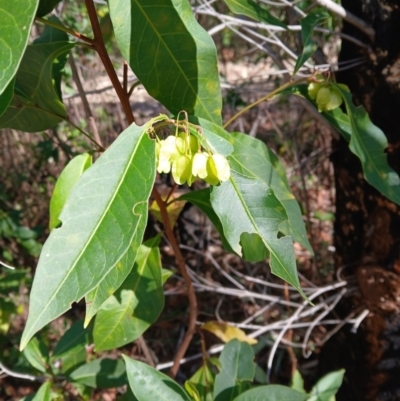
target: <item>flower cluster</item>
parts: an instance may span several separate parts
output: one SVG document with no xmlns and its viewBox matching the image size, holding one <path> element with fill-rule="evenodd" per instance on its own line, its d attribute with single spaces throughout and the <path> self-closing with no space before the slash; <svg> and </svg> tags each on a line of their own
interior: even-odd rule
<svg viewBox="0 0 400 401">
<path fill-rule="evenodd" d="M 227 181 L 230 177 L 230 167 L 226 158 L 220 154 L 212 154 L 202 148 L 197 138 L 193 135 L 186 133 L 179 133 L 181 134 L 168 136 L 165 140 L 157 140 L 156 150 L 157 164 L 157 171 L 160 173 L 167 173 L 171 172 L 174 179 L 177 184 L 182 185 L 186 183 L 190 186 L 197 178 L 202 179 L 212 185 L 217 185 L 221 182 Z"/>
<path fill-rule="evenodd" d="M 316 101 L 318 108 L 318 112 L 329 111 L 335 109 L 341 105 L 343 100 L 340 91 L 333 86 L 329 83 L 325 82 L 311 82 L 308 87 L 308 93 L 311 98 Z M 347 87 L 344 89 L 348 89 Z"/>
</svg>

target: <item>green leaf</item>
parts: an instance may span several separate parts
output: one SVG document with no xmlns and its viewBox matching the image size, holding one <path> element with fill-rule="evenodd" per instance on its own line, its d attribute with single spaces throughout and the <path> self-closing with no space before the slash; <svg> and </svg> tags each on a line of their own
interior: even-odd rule
<svg viewBox="0 0 400 401">
<path fill-rule="evenodd" d="M 162 279 L 162 284 L 164 285 L 169 278 L 174 274 L 173 271 L 172 271 L 168 269 L 163 268 L 161 269 Z"/>
<path fill-rule="evenodd" d="M 185 200 L 191 203 L 200 209 L 204 213 L 205 213 L 219 233 L 223 244 L 224 248 L 230 252 L 234 252 L 226 239 L 224 235 L 223 228 L 221 222 L 219 218 L 212 207 L 210 200 L 210 188 L 205 188 L 203 189 L 189 192 L 174 200 L 177 201 Z"/>
<path fill-rule="evenodd" d="M 190 114 L 194 114 L 221 125 L 221 114 L 222 102 L 217 65 L 216 49 L 213 41 L 206 31 L 200 26 L 194 16 L 188 0 L 115 0 L 109 0 L 110 14 L 119 48 L 134 72 L 151 96 L 158 100 L 170 111 L 175 114 L 183 110 Z"/>
<path fill-rule="evenodd" d="M 147 221 L 148 201 L 155 178 L 155 142 L 148 137 L 147 132 L 150 123 L 142 127 L 132 125 L 124 131 L 91 168 L 87 170 L 73 188 L 59 218 L 62 223 L 62 227 L 53 230 L 43 247 L 36 272 L 30 297 L 30 308 L 28 320 L 21 341 L 22 350 L 31 337 L 45 325 L 69 309 L 72 303 L 78 301 L 97 286 L 126 253 L 134 238 L 141 237 L 144 233 L 138 231 L 138 227 L 144 228 L 143 220 Z M 127 264 L 133 265 L 136 255 L 131 253 L 131 260 Z"/>
<path fill-rule="evenodd" d="M 223 368 L 220 373 L 216 375 L 214 389 L 214 397 L 215 401 L 231 401 L 249 385 L 242 382 L 249 382 L 253 381 L 255 372 L 254 355 L 252 348 L 248 343 L 235 340 L 233 340 L 226 344 L 219 359 Z"/>
<path fill-rule="evenodd" d="M 340 369 L 342 370 L 335 371 L 328 374 L 321 378 L 312 389 L 309 395 L 308 401 L 330 401 L 331 397 L 335 395 L 339 389 L 342 383 L 345 371 L 344 369 Z"/>
<path fill-rule="evenodd" d="M 53 43 L 30 45 L 27 48 L 16 76 L 13 99 L 9 106 L 0 118 L 0 128 L 10 128 L 30 132 L 35 132 L 44 130 L 52 127 L 67 117 L 66 110 L 58 95 L 53 83 L 52 78 L 53 63 L 56 58 L 68 52 L 76 44 L 65 42 L 57 42 Z"/>
<path fill-rule="evenodd" d="M 130 388 L 139 401 L 191 401 L 187 394 L 177 383 L 167 376 L 146 364 L 129 358 L 127 356 L 123 355 L 126 365 L 126 369 Z"/>
<path fill-rule="evenodd" d="M 78 367 L 82 365 L 86 362 L 87 353 L 86 352 L 86 346 L 89 345 L 89 330 L 83 328 L 83 320 L 79 320 L 72 325 L 64 334 L 57 344 L 50 360 L 53 365 L 54 365 L 56 361 L 61 365 L 59 369 L 61 373 L 67 374 Z"/>
<path fill-rule="evenodd" d="M 38 5 L 39 0 L 0 0 L 0 91 L 0 95 L 4 92 L 14 76 L 18 68 L 27 45 L 32 25 Z"/>
<path fill-rule="evenodd" d="M 225 2 L 231 11 L 236 14 L 244 15 L 253 19 L 260 22 L 264 22 L 268 24 L 279 26 L 287 29 L 287 25 L 275 17 L 266 9 L 260 6 L 256 1 L 250 0 L 225 0 Z"/>
<path fill-rule="evenodd" d="M 388 145 L 387 139 L 382 131 L 372 123 L 365 109 L 361 106 L 356 107 L 353 102 L 351 93 L 344 89 L 339 85 L 331 83 L 341 93 L 344 101 L 351 129 L 351 136 L 349 146 L 350 150 L 359 158 L 362 164 L 364 176 L 368 183 L 373 186 L 390 200 L 400 205 L 400 176 L 387 164 L 387 157 L 385 150 Z"/>
<path fill-rule="evenodd" d="M 147 241 L 139 247 L 134 267 L 124 282 L 115 294 L 108 298 L 99 309 L 95 321 L 93 333 L 95 348 L 97 352 L 116 348 L 136 340 L 159 316 L 164 306 L 164 296 L 162 284 L 160 253 L 158 247 L 160 235 Z"/>
<path fill-rule="evenodd" d="M 61 83 L 63 71 L 69 56 L 68 51 L 56 57 L 52 66 L 52 75 L 55 89 L 57 93 L 60 100 L 62 101 Z M 60 42 L 68 42 L 68 35 L 63 31 L 52 26 L 46 25 L 45 24 L 45 28 L 40 37 L 36 38 L 33 43 L 36 44 L 40 44 Z M 48 20 L 61 26 L 63 25 L 60 20 L 55 16 L 53 15 L 48 18 Z"/>
<path fill-rule="evenodd" d="M 92 163 L 92 156 L 86 153 L 84 153 L 73 158 L 67 165 L 61 173 L 54 188 L 49 207 L 50 211 L 49 228 L 51 230 L 57 227 L 60 223 L 58 218 L 72 189 L 84 171 L 90 167 Z"/>
<path fill-rule="evenodd" d="M 301 55 L 297 59 L 293 74 L 294 75 L 314 53 L 318 47 L 316 43 L 312 40 L 312 36 L 315 26 L 328 18 L 329 14 L 324 10 L 318 9 L 312 11 L 305 17 L 300 20 L 300 23 L 302 28 L 302 32 L 303 50 Z"/>
<path fill-rule="evenodd" d="M 46 372 L 48 367 L 48 361 L 49 351 L 47 346 L 40 337 L 36 336 L 29 342 L 23 352 L 25 357 L 34 368 L 42 372 Z"/>
<path fill-rule="evenodd" d="M 0 116 L 3 114 L 8 107 L 12 100 L 14 92 L 14 89 L 15 79 L 12 79 L 4 90 L 2 94 L 0 96 Z"/>
<path fill-rule="evenodd" d="M 261 141 L 248 135 L 240 133 L 231 133 L 232 141 L 235 151 L 231 154 L 230 161 L 231 168 L 241 172 L 246 175 L 258 177 L 273 190 L 277 198 L 284 206 L 288 219 L 280 224 L 279 229 L 286 235 L 290 235 L 294 240 L 313 253 L 312 248 L 308 240 L 304 222 L 302 218 L 301 210 L 297 201 L 291 191 L 285 174 L 284 169 L 277 156 Z"/>
<path fill-rule="evenodd" d="M 36 15 L 38 17 L 42 17 L 45 15 L 49 14 L 56 6 L 61 0 L 40 0 L 39 3 L 38 9 Z"/>
<path fill-rule="evenodd" d="M 212 369 L 208 360 L 204 360 L 203 364 L 189 380 L 185 384 L 185 388 L 187 389 L 186 384 L 190 383 L 191 387 L 195 388 L 199 396 L 201 401 L 214 401 L 213 395 L 213 391 L 215 379 L 216 375 Z M 189 394 L 191 392 L 187 390 Z"/>
<path fill-rule="evenodd" d="M 52 399 L 51 394 L 51 382 L 47 382 L 43 384 L 42 384 L 37 392 L 31 401 L 49 401 Z"/>
<path fill-rule="evenodd" d="M 250 389 L 246 391 L 233 400 L 236 401 L 297 401 L 304 401 L 308 400 L 308 395 L 299 392 L 288 387 L 280 385 L 267 385 Z"/>
<path fill-rule="evenodd" d="M 292 378 L 292 383 L 291 388 L 300 392 L 305 393 L 304 386 L 304 381 L 299 371 L 296 369 L 294 374 Z"/>
<path fill-rule="evenodd" d="M 0 334 L 6 335 L 10 327 L 10 324 L 12 320 L 11 318 L 13 314 L 17 313 L 17 308 L 15 304 L 9 299 L 0 297 Z"/>
<path fill-rule="evenodd" d="M 259 178 L 242 174 L 247 172 L 236 172 L 232 167 L 230 180 L 223 183 L 217 187 L 213 187 L 211 194 L 211 203 L 222 224 L 226 238 L 234 251 L 240 255 L 242 254 L 240 242 L 242 233 L 258 234 L 262 240 L 263 245 L 267 248 L 270 254 L 270 263 L 272 272 L 292 285 L 303 295 L 298 279 L 292 239 L 290 236 L 278 237 L 281 223 L 287 220 L 287 215 L 283 206 L 269 186 Z"/>
<path fill-rule="evenodd" d="M 120 387 L 127 383 L 125 364 L 121 359 L 116 360 L 104 358 L 105 359 L 97 359 L 87 364 L 81 366 L 69 375 L 68 380 L 94 388 L 99 388 L 103 389 L 107 388 Z"/>
</svg>

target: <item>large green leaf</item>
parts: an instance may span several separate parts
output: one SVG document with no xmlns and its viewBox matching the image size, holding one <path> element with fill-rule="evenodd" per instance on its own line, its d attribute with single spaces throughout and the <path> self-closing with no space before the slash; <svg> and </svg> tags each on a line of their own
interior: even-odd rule
<svg viewBox="0 0 400 401">
<path fill-rule="evenodd" d="M 217 59 L 215 45 L 208 33 L 199 25 L 193 14 L 188 0 L 109 0 L 110 14 L 119 48 L 133 70 L 150 95 L 161 102 L 167 109 L 176 114 L 182 110 L 220 124 L 222 103 L 217 65 Z"/>
<path fill-rule="evenodd" d="M 287 214 L 288 219 L 280 224 L 279 229 L 286 235 L 292 236 L 293 240 L 299 243 L 305 248 L 312 252 L 312 248 L 308 240 L 304 222 L 302 218 L 301 210 L 297 201 L 291 191 L 286 176 L 282 172 L 284 169 L 276 155 L 261 141 L 248 135 L 240 133 L 232 133 L 233 143 L 235 149 L 230 158 L 231 167 L 245 175 L 252 175 L 262 179 L 274 192 L 277 198 L 283 205 Z"/>
<path fill-rule="evenodd" d="M 35 14 L 38 6 L 39 0 L 0 0 L 0 96 L 7 87 L 14 76 L 18 68 L 27 45 L 30 34 L 31 26 L 34 20 Z"/>
<path fill-rule="evenodd" d="M 73 158 L 67 165 L 61 173 L 57 181 L 53 191 L 49 206 L 50 212 L 49 226 L 50 230 L 58 226 L 60 222 L 58 218 L 67 199 L 73 187 L 85 170 L 91 166 L 92 162 L 92 156 L 86 153 L 84 153 Z"/>
<path fill-rule="evenodd" d="M 351 93 L 336 84 L 333 84 L 337 90 L 341 92 L 345 105 L 351 129 L 351 136 L 349 146 L 350 150 L 359 158 L 362 164 L 364 176 L 367 181 L 390 200 L 400 205 L 400 176 L 387 164 L 387 155 L 385 151 L 388 145 L 387 139 L 383 132 L 376 126 L 371 121 L 365 109 L 361 106 L 356 107 L 353 102 Z"/>
<path fill-rule="evenodd" d="M 114 349 L 137 339 L 158 317 L 164 307 L 164 296 L 162 282 L 161 260 L 158 246 L 160 237 L 158 236 L 140 245 L 134 267 L 124 282 L 115 294 L 108 298 L 99 309 L 94 323 L 93 337 L 96 351 L 100 351 Z"/>
<path fill-rule="evenodd" d="M 0 118 L 0 128 L 10 128 L 30 132 L 34 132 L 44 130 L 52 127 L 67 117 L 66 110 L 54 86 L 52 74 L 54 60 L 74 47 L 74 43 L 64 42 L 55 42 L 51 43 L 30 45 L 27 48 L 16 76 L 13 100 L 7 109 Z"/>
<path fill-rule="evenodd" d="M 130 387 L 132 391 L 139 401 L 192 401 L 186 393 L 177 383 L 167 376 L 148 365 L 142 362 L 128 358 L 127 356 L 123 355 L 125 361 L 127 374 Z"/>
<path fill-rule="evenodd" d="M 249 343 L 233 340 L 226 344 L 219 359 L 221 363 L 222 369 L 215 379 L 214 392 L 214 401 L 231 401 L 246 388 L 248 388 L 248 383 L 253 381 L 255 372 L 254 353 Z"/>
<path fill-rule="evenodd" d="M 69 375 L 68 380 L 94 388 L 107 388 L 120 387 L 127 383 L 125 364 L 121 359 L 116 360 L 105 358 L 103 359 L 97 359 L 91 362 L 81 366 L 75 370 Z"/>
<path fill-rule="evenodd" d="M 320 379 L 313 387 L 309 395 L 308 401 L 331 401 L 333 396 L 337 393 L 342 383 L 345 371 L 344 368 L 340 370 L 329 373 Z"/>
<path fill-rule="evenodd" d="M 84 329 L 83 324 L 83 320 L 79 320 L 72 325 L 64 334 L 57 344 L 50 359 L 54 365 L 57 360 L 57 365 L 59 365 L 59 371 L 64 374 L 67 374 L 81 365 L 85 364 L 87 355 L 86 347 L 90 342 L 89 337 L 90 329 Z"/>
<path fill-rule="evenodd" d="M 288 236 L 279 237 L 280 225 L 288 219 L 285 209 L 272 190 L 262 179 L 251 175 L 246 170 L 236 171 L 232 167 L 230 180 L 223 183 L 219 186 L 213 188 L 211 194 L 211 203 L 223 226 L 225 236 L 234 251 L 240 255 L 242 254 L 241 243 L 241 233 L 256 234 L 261 238 L 263 246 L 267 248 L 270 254 L 270 264 L 272 272 L 292 285 L 302 293 L 297 274 L 292 238 Z"/>
<path fill-rule="evenodd" d="M 316 43 L 312 40 L 312 36 L 315 26 L 325 20 L 329 17 L 328 13 L 324 10 L 317 9 L 312 11 L 305 17 L 301 19 L 300 23 L 302 28 L 302 32 L 303 50 L 301 55 L 297 58 L 293 74 L 294 75 L 314 53 L 318 47 Z"/>
<path fill-rule="evenodd" d="M 308 395 L 305 394 L 284 386 L 280 385 L 267 385 L 254 388 L 246 391 L 233 400 L 236 401 L 297 401 L 304 401 L 308 400 Z"/>
<path fill-rule="evenodd" d="M 255 20 L 260 22 L 264 22 L 268 24 L 279 26 L 287 29 L 287 25 L 275 17 L 265 8 L 260 6 L 256 1 L 252 0 L 225 0 L 225 2 L 233 13 L 247 16 Z"/>
<path fill-rule="evenodd" d="M 140 127 L 133 125 L 126 129 L 93 166 L 84 173 L 71 192 L 60 216 L 62 226 L 52 231 L 42 250 L 31 291 L 29 316 L 21 341 L 22 350 L 31 337 L 46 324 L 69 309 L 72 303 L 78 301 L 97 286 L 125 254 L 134 238 L 144 234 L 137 231 L 142 219 L 147 219 L 148 201 L 155 178 L 155 142 L 147 136 L 148 125 Z M 136 255 L 132 253 L 130 264 L 133 265 Z"/>
</svg>

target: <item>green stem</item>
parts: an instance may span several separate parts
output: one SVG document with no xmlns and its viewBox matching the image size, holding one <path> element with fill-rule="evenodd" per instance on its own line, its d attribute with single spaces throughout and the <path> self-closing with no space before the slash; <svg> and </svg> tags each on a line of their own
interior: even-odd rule
<svg viewBox="0 0 400 401">
<path fill-rule="evenodd" d="M 90 44 L 94 44 L 94 40 L 89 38 L 86 36 L 72 29 L 68 28 L 61 24 L 53 22 L 49 20 L 40 17 L 36 17 L 36 21 L 52 27 L 58 29 L 67 33 L 81 40 Z"/>
<path fill-rule="evenodd" d="M 223 127 L 225 128 L 229 126 L 230 124 L 244 113 L 250 109 L 267 100 L 268 100 L 278 94 L 282 91 L 290 87 L 304 82 L 308 80 L 309 78 L 307 77 L 305 78 L 301 78 L 297 80 L 293 81 L 290 81 L 284 84 L 271 92 L 265 96 L 250 104 L 238 112 L 233 116 L 225 123 Z"/>
</svg>

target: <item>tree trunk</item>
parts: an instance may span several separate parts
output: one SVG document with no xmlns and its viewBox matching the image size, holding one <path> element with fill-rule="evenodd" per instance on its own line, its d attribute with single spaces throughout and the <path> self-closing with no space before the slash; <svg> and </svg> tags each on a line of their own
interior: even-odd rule
<svg viewBox="0 0 400 401">
<path fill-rule="evenodd" d="M 343 276 L 355 275 L 360 290 L 340 311 L 343 317 L 355 308 L 367 308 L 370 313 L 356 334 L 344 331 L 338 334 L 323 351 L 321 358 L 322 371 L 343 367 L 347 369 L 345 382 L 337 397 L 337 401 L 346 400 L 400 400 L 400 207 L 388 200 L 366 183 L 362 176 L 361 165 L 357 158 L 351 154 L 345 141 L 334 142 L 332 158 L 335 170 L 336 198 L 335 244 L 336 248 L 336 268 L 342 268 Z M 347 41 L 343 41 L 340 59 L 344 61 L 363 56 L 367 62 L 361 66 L 337 73 L 337 82 L 347 84 L 354 96 L 354 103 L 365 106 L 373 123 L 383 130 L 389 141 L 387 152 L 389 164 L 400 174 L 400 4 L 398 0 L 342 0 L 343 7 L 372 25 L 376 32 L 375 41 L 370 43 L 372 51 L 368 52 Z M 369 39 L 355 28 L 345 23 L 344 32 L 367 43 Z"/>
</svg>

